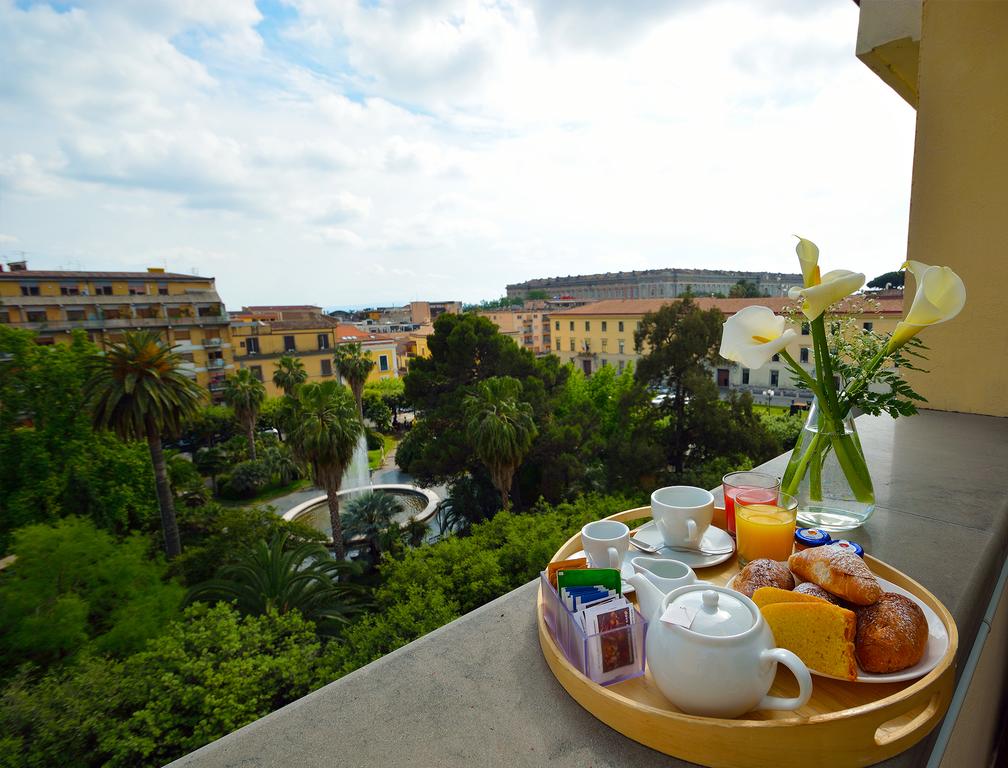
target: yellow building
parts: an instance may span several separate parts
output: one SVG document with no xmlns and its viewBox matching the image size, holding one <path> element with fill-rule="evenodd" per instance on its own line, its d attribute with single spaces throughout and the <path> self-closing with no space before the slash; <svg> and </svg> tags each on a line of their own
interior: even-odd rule
<svg viewBox="0 0 1008 768">
<path fill-rule="evenodd" d="M 511 338 L 519 345 L 537 354 L 548 353 L 551 349 L 550 315 L 541 308 L 536 309 L 524 307 L 518 308 L 477 311 L 477 315 L 487 318 L 497 326 L 500 333 Z"/>
<path fill-rule="evenodd" d="M 368 378 L 369 382 L 398 377 L 398 359 L 395 340 L 385 336 L 367 333 L 321 314 L 306 319 L 266 321 L 262 320 L 236 320 L 232 322 L 231 333 L 235 346 L 235 361 L 240 368 L 249 370 L 264 383 L 269 396 L 278 396 L 284 394 L 272 381 L 276 360 L 284 355 L 291 355 L 301 360 L 305 367 L 309 382 L 317 382 L 334 377 L 333 350 L 339 344 L 359 342 L 376 363 Z"/>
<path fill-rule="evenodd" d="M 634 334 L 645 314 L 658 311 L 668 300 L 606 300 L 551 314 L 554 353 L 565 362 L 572 362 L 588 375 L 606 366 L 615 366 L 621 373 L 628 362 L 637 360 L 640 355 L 634 349 Z M 761 369 L 751 370 L 721 359 L 712 372 L 718 387 L 757 391 L 766 388 L 792 388 L 791 376 L 784 363 L 776 359 Z M 854 321 L 861 328 L 889 334 L 902 316 L 902 299 L 889 297 L 871 301 L 872 306 L 858 304 L 852 313 Z M 750 305 L 766 306 L 783 315 L 795 304 L 790 299 L 779 297 L 766 298 L 736 299 L 695 298 L 695 302 L 703 311 L 715 307 L 727 317 Z M 798 336 L 788 348 L 788 352 L 811 372 L 815 368 L 811 337 L 806 326 L 797 321 L 795 326 Z"/>
<path fill-rule="evenodd" d="M 24 269 L 24 263 L 16 263 L 7 271 L 0 271 L 0 323 L 37 332 L 37 343 L 48 344 L 68 341 L 72 330 L 85 330 L 90 339 L 101 346 L 122 341 L 126 330 L 144 328 L 156 330 L 185 360 L 184 370 L 218 398 L 224 376 L 234 368 L 228 317 L 212 278 L 170 273 L 152 267 L 146 272 L 42 271 Z"/>
</svg>

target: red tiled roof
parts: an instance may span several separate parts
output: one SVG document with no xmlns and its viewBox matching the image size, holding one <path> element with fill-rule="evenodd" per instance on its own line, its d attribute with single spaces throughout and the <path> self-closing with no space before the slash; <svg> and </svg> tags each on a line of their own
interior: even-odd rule
<svg viewBox="0 0 1008 768">
<path fill-rule="evenodd" d="M 314 305 L 259 305 L 255 306 L 243 306 L 241 311 L 244 313 L 270 311 L 299 310 L 315 310 L 321 313 L 321 308 Z"/>
<path fill-rule="evenodd" d="M 206 280 L 211 281 L 215 278 L 176 273 L 158 272 L 91 271 L 33 270 L 21 270 L 17 271 L 0 271 L 0 279 L 9 280 L 37 280 L 44 279 L 67 280 L 142 280 L 149 281 L 172 280 Z"/>
</svg>

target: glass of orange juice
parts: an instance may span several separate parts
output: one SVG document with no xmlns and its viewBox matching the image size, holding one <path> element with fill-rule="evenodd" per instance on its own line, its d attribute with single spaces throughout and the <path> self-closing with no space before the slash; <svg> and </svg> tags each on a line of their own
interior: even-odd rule
<svg viewBox="0 0 1008 768">
<path fill-rule="evenodd" d="M 736 533 L 739 565 L 744 565 L 753 560 L 764 558 L 785 562 L 792 553 L 796 526 L 797 498 L 783 493 L 776 494 L 776 501 L 767 501 L 766 490 L 753 492 L 739 491 L 735 500 Z"/>
</svg>

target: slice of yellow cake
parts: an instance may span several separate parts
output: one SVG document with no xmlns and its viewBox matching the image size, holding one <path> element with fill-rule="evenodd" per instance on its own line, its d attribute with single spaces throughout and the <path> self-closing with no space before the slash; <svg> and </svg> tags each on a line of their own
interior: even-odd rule
<svg viewBox="0 0 1008 768">
<path fill-rule="evenodd" d="M 776 644 L 795 653 L 810 669 L 832 676 L 854 681 L 858 672 L 856 661 L 854 643 L 856 628 L 856 617 L 853 612 L 817 599 L 816 602 L 782 602 L 763 605 L 760 609 L 774 636 Z"/>
<path fill-rule="evenodd" d="M 804 602 L 819 603 L 828 602 L 817 597 L 775 587 L 761 587 L 755 591 L 752 598 L 756 605 L 761 608 L 766 605 L 781 603 L 795 602 L 800 603 Z"/>
</svg>

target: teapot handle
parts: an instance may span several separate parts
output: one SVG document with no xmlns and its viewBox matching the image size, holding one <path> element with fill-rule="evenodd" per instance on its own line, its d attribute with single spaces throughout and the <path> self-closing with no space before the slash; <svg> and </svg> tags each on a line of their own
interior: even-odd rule
<svg viewBox="0 0 1008 768">
<path fill-rule="evenodd" d="M 786 666 L 795 676 L 799 685 L 799 692 L 797 697 L 787 698 L 765 695 L 756 708 L 762 710 L 794 710 L 806 704 L 812 695 L 812 683 L 811 676 L 805 664 L 793 652 L 780 648 L 775 648 L 762 651 L 760 655 L 760 660 L 765 663 L 778 662 Z"/>
</svg>

